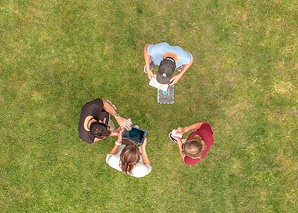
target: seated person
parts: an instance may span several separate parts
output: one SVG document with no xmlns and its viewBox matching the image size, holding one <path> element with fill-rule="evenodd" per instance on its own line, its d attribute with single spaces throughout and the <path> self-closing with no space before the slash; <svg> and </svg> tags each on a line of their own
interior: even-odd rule
<svg viewBox="0 0 298 213">
<path fill-rule="evenodd" d="M 143 177 L 147 175 L 151 172 L 152 169 L 151 164 L 146 151 L 147 139 L 147 137 L 145 140 L 143 144 L 139 147 L 138 147 L 134 144 L 129 142 L 129 145 L 122 144 L 122 139 L 123 129 L 122 127 L 118 135 L 118 139 L 115 144 L 115 145 L 111 151 L 107 156 L 106 158 L 106 162 L 113 168 L 119 171 L 123 171 L 125 173 L 138 178 Z"/>
<path fill-rule="evenodd" d="M 79 137 L 84 141 L 90 144 L 94 142 L 97 142 L 105 138 L 114 136 L 118 136 L 119 130 L 115 130 L 115 126 L 113 122 L 110 117 L 110 115 L 114 116 L 117 122 L 120 126 L 125 128 L 129 128 L 132 124 L 130 119 L 126 119 L 122 117 L 118 114 L 116 110 L 117 108 L 109 101 L 98 98 L 94 100 L 85 104 L 82 109 L 81 112 L 78 130 L 79 130 Z"/>
<path fill-rule="evenodd" d="M 179 150 L 183 161 L 188 165 L 194 165 L 202 161 L 206 156 L 214 143 L 213 131 L 210 124 L 205 122 L 199 122 L 184 128 L 180 127 L 179 126 L 176 130 L 176 134 L 182 134 L 182 135 L 190 131 L 193 131 L 186 140 L 176 136 L 173 136 L 172 133 L 173 132 L 169 133 L 169 138 L 174 142 L 178 144 Z"/>
</svg>

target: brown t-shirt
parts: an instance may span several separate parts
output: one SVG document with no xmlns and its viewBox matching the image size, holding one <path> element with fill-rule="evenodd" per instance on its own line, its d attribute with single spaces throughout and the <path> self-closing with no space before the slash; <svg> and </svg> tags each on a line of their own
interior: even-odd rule
<svg viewBox="0 0 298 213">
<path fill-rule="evenodd" d="M 93 101 L 86 103 L 83 107 L 81 111 L 81 113 L 78 130 L 79 132 L 79 137 L 84 141 L 90 144 L 94 142 L 94 138 L 95 138 L 91 132 L 90 131 L 86 131 L 84 127 L 84 123 L 85 119 L 87 116 L 91 116 L 98 121 L 101 120 L 103 123 L 108 124 L 109 120 L 109 113 L 107 113 L 104 109 L 104 105 L 102 99 L 101 99 L 98 98 Z"/>
</svg>

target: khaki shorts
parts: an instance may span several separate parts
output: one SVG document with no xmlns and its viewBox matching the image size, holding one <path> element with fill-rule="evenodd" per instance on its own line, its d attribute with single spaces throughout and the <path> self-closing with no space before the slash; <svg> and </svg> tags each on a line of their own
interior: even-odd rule
<svg viewBox="0 0 298 213">
<path fill-rule="evenodd" d="M 108 126 L 109 126 L 111 131 L 114 130 L 115 130 L 115 125 L 112 119 L 111 120 L 111 116 L 109 113 L 109 119 Z"/>
</svg>

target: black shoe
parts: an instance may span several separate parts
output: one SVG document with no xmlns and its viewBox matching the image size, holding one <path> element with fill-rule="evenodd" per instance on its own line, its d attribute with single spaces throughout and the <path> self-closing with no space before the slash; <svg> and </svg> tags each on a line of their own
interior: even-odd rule
<svg viewBox="0 0 298 213">
<path fill-rule="evenodd" d="M 176 69 L 179 73 L 180 71 L 181 73 L 183 66 L 179 66 L 181 67 L 177 67 Z"/>
<path fill-rule="evenodd" d="M 169 135 L 170 140 L 175 143 L 177 144 L 178 143 L 176 139 L 172 137 L 172 132 L 170 132 Z"/>
</svg>

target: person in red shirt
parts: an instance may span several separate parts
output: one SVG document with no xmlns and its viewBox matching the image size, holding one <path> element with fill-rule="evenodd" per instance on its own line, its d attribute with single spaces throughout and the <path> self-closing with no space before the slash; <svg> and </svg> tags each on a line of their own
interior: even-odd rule
<svg viewBox="0 0 298 213">
<path fill-rule="evenodd" d="M 214 138 L 213 133 L 214 135 L 212 128 L 210 124 L 205 122 L 200 122 L 183 128 L 179 126 L 176 130 L 176 134 L 180 134 L 182 135 L 190 131 L 193 131 L 188 137 L 186 141 L 184 143 L 182 138 L 175 136 L 172 135 L 172 131 L 170 134 L 169 132 L 169 138 L 174 142 L 178 144 L 179 150 L 183 161 L 188 165 L 194 165 L 202 161 L 206 156 L 214 143 Z"/>
</svg>

